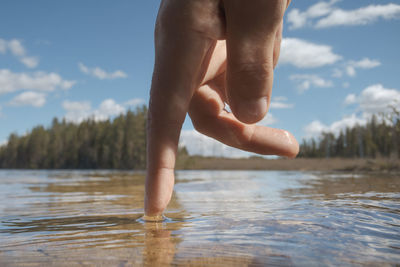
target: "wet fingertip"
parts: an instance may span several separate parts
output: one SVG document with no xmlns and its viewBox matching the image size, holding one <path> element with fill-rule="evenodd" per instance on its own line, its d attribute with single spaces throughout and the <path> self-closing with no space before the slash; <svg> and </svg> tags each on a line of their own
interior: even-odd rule
<svg viewBox="0 0 400 267">
<path fill-rule="evenodd" d="M 284 131 L 284 135 L 286 138 L 287 145 L 287 149 L 285 152 L 285 156 L 289 158 L 294 158 L 298 155 L 299 151 L 299 145 L 296 139 L 290 132 L 283 130 Z"/>
<path fill-rule="evenodd" d="M 162 214 L 158 215 L 152 215 L 154 216 L 144 214 L 141 218 L 137 219 L 141 222 L 163 222 L 167 220 L 167 218 L 163 215 Z"/>
</svg>

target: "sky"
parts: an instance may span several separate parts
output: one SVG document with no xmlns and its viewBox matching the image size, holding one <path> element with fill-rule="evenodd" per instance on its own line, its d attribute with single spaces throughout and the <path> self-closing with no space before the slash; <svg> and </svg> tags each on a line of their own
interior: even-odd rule
<svg viewBox="0 0 400 267">
<path fill-rule="evenodd" d="M 54 117 L 78 123 L 90 117 L 100 121 L 114 117 L 149 101 L 149 91 L 154 60 L 153 29 L 160 1 L 153 0 L 139 1 L 123 0 L 51 1 L 47 0 L 29 1 L 1 0 L 0 11 L 0 144 L 5 144 L 10 133 L 22 135 L 37 125 L 49 126 Z M 283 38 L 279 62 L 275 72 L 273 92 L 269 114 L 258 124 L 289 130 L 300 141 L 317 136 L 324 131 L 338 133 L 347 126 L 366 123 L 371 114 L 388 111 L 391 104 L 400 108 L 400 1 L 340 0 L 321 1 L 305 0 L 293 0 L 285 14 Z M 186 146 L 191 154 L 240 157 L 252 155 L 225 146 L 196 132 L 187 117 L 181 136 L 181 144 Z"/>
</svg>

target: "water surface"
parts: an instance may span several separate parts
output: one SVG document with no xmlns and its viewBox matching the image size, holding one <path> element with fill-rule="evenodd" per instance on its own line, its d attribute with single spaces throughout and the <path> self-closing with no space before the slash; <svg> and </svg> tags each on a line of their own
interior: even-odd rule
<svg viewBox="0 0 400 267">
<path fill-rule="evenodd" d="M 0 171 L 0 266 L 36 266 L 115 265 L 124 266 L 139 265 L 246 266 L 285 265 L 293 266 L 338 265 L 395 265 L 400 263 L 400 176 L 393 174 L 369 174 L 255 171 L 178 171 L 174 195 L 166 215 L 168 219 L 162 223 L 146 222 L 140 219 L 143 214 L 144 178 L 143 173 L 102 171 Z"/>
</svg>

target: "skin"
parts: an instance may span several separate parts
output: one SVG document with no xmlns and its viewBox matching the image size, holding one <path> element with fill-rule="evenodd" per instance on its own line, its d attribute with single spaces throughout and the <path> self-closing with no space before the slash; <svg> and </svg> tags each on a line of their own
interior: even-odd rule
<svg viewBox="0 0 400 267">
<path fill-rule="evenodd" d="M 270 103 L 273 80 L 273 70 L 278 60 L 281 40 L 283 15 L 291 0 L 165 0 L 161 2 L 155 29 L 155 63 L 151 89 L 148 122 L 147 172 L 146 181 L 145 212 L 146 216 L 156 216 L 162 213 L 170 201 L 174 184 L 174 168 L 181 127 L 188 112 L 196 130 L 221 142 L 240 149 L 266 155 L 278 155 L 295 158 L 300 147 L 292 134 L 283 130 L 256 125 L 266 114 Z M 229 104 L 232 113 L 225 110 L 225 103 Z"/>
</svg>

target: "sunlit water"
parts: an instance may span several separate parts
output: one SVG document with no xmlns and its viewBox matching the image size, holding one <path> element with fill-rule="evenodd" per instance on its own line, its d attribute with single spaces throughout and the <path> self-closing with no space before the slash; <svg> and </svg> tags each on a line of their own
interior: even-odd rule
<svg viewBox="0 0 400 267">
<path fill-rule="evenodd" d="M 260 171 L 178 171 L 174 195 L 166 215 L 168 219 L 161 223 L 146 222 L 139 218 L 143 215 L 144 174 L 131 172 L 35 171 L 0 171 L 0 266 L 41 266 L 46 265 L 63 266 L 86 265 L 118 266 L 145 265 L 153 266 L 164 265 L 200 266 L 204 265 L 249 266 L 282 265 L 308 266 L 323 265 L 395 265 L 400 263 L 400 176 L 392 174 L 358 174 Z"/>
</svg>

